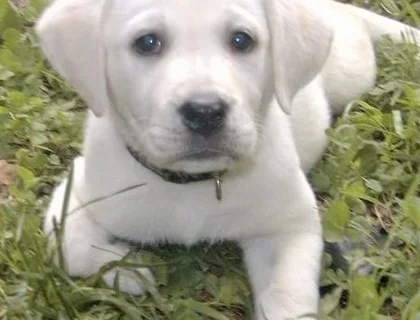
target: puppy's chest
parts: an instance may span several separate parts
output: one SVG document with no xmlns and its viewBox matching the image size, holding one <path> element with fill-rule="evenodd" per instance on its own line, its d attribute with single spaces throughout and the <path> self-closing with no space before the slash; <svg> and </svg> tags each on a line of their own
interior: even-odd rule
<svg viewBox="0 0 420 320">
<path fill-rule="evenodd" d="M 217 200 L 214 181 L 210 180 L 202 182 L 181 185 L 165 182 L 152 183 L 122 194 L 110 200 L 96 205 L 90 213 L 93 219 L 112 236 L 135 242 L 154 242 L 165 241 L 189 244 L 201 240 L 238 239 L 260 233 L 270 232 L 275 225 L 280 222 L 284 205 L 275 190 L 265 185 L 243 185 L 225 180 L 222 184 L 222 200 Z"/>
</svg>

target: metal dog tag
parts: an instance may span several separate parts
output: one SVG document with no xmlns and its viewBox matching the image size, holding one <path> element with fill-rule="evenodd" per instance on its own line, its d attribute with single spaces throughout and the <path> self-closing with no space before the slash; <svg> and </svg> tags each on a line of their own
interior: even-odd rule
<svg viewBox="0 0 420 320">
<path fill-rule="evenodd" d="M 215 184 L 215 188 L 216 196 L 217 200 L 221 201 L 222 199 L 222 184 L 221 175 L 219 174 L 215 174 L 214 177 Z"/>
</svg>

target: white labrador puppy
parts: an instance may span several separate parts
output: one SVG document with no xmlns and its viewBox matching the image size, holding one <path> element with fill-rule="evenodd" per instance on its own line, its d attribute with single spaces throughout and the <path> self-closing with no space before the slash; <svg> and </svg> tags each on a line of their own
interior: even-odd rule
<svg viewBox="0 0 420 320">
<path fill-rule="evenodd" d="M 373 43 L 388 32 L 397 41 L 408 27 L 364 10 L 327 0 L 211 0 L 57 0 L 47 9 L 38 22 L 37 29 L 44 51 L 52 64 L 80 94 L 92 110 L 87 124 L 83 157 L 76 158 L 65 222 L 62 247 L 68 272 L 76 277 L 94 274 L 102 265 L 125 256 L 130 250 L 123 240 L 139 243 L 175 242 L 190 245 L 198 241 L 237 240 L 242 247 L 255 299 L 255 319 L 310 319 L 317 311 L 322 232 L 314 194 L 304 174 L 319 158 L 326 143 L 324 131 L 329 125 L 330 115 L 373 85 L 376 72 Z M 103 277 L 111 287 L 118 271 L 120 290 L 136 294 L 143 292 L 144 288 L 135 273 L 125 270 L 112 270 Z M 54 220 L 61 221 L 67 180 L 55 190 L 43 229 L 50 235 L 54 232 Z M 152 283 L 152 274 L 146 269 L 140 270 Z M 420 39 L 418 30 L 409 29 L 416 39 Z"/>
</svg>

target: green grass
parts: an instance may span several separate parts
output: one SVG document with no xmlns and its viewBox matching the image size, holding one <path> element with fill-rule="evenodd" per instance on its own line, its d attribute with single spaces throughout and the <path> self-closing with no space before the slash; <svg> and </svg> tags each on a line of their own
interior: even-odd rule
<svg viewBox="0 0 420 320">
<path fill-rule="evenodd" d="M 252 302 L 238 247 L 231 243 L 212 246 L 202 244 L 188 250 L 180 246 L 148 247 L 141 248 L 144 262 L 154 270 L 160 290 L 144 297 L 133 297 L 108 288 L 102 283 L 100 273 L 116 264 L 106 266 L 96 275 L 86 279 L 73 279 L 53 263 L 46 249 L 46 241 L 40 230 L 41 216 L 53 187 L 66 175 L 71 160 L 80 150 L 85 107 L 80 100 L 48 66 L 40 53 L 31 27 L 42 5 L 39 0 L 23 11 L 17 11 L 8 6 L 6 1 L 0 1 L 0 159 L 16 165 L 16 176 L 11 185 L 0 195 L 0 319 L 242 319 L 249 318 Z M 331 141 L 323 159 L 309 176 L 323 206 L 325 238 L 335 243 L 347 237 L 357 242 L 363 240 L 367 245 L 357 247 L 349 253 L 350 267 L 348 273 L 331 270 L 328 255 L 324 260 L 323 285 L 336 284 L 336 288 L 322 299 L 320 319 L 379 320 L 392 319 L 415 320 L 420 318 L 420 133 L 420 69 L 417 51 L 412 45 L 396 45 L 385 39 L 378 48 L 380 71 L 377 86 L 361 100 L 350 105 L 328 133 Z M 367 5 L 376 10 L 387 11 L 411 23 L 419 23 L 420 3 L 416 1 L 372 1 Z M 357 273 L 358 268 L 366 262 L 373 266 L 373 272 L 365 277 Z M 380 237 L 373 230 L 380 230 L 388 236 Z M 119 263 L 132 268 L 125 260 Z"/>
</svg>

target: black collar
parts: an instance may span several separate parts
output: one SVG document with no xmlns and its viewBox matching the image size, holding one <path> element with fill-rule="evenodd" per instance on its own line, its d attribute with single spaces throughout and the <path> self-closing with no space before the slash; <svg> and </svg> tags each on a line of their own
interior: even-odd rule
<svg viewBox="0 0 420 320">
<path fill-rule="evenodd" d="M 184 184 L 201 181 L 213 179 L 214 180 L 219 180 L 223 172 L 209 172 L 193 174 L 180 171 L 172 171 L 165 169 L 158 168 L 149 163 L 149 162 L 136 151 L 128 145 L 126 147 L 131 156 L 139 163 L 146 168 L 153 172 L 164 180 L 168 182 L 179 184 Z"/>
</svg>

